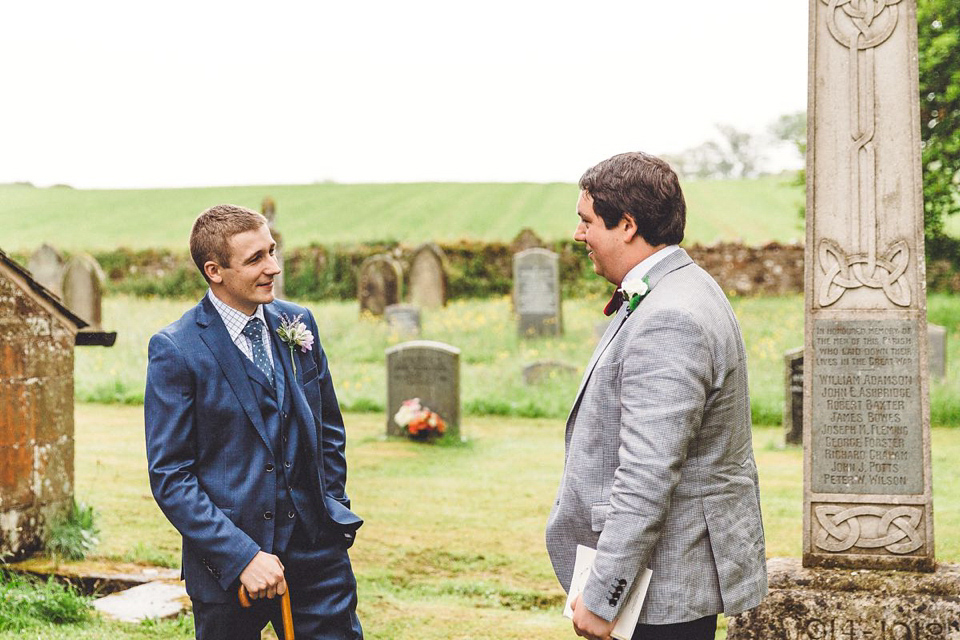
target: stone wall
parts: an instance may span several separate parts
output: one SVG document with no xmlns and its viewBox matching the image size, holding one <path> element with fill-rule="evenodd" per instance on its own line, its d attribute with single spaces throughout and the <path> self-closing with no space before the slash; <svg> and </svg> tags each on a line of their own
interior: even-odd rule
<svg viewBox="0 0 960 640">
<path fill-rule="evenodd" d="M 69 509 L 72 502 L 74 469 L 73 374 L 74 335 L 0 269 L 0 560 L 18 559 L 34 551 L 42 545 L 47 525 L 53 518 Z"/>
</svg>

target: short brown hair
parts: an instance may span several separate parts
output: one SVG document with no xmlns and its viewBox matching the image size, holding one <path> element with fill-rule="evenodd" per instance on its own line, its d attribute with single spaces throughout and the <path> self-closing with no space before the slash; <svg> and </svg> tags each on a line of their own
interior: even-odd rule
<svg viewBox="0 0 960 640">
<path fill-rule="evenodd" d="M 190 250 L 193 260 L 206 281 L 207 277 L 203 265 L 209 260 L 225 267 L 229 266 L 230 255 L 229 242 L 232 237 L 238 234 L 259 229 L 267 223 L 267 219 L 259 213 L 241 206 L 229 204 L 219 204 L 211 207 L 202 212 L 194 222 L 190 237 Z"/>
<path fill-rule="evenodd" d="M 680 244 L 684 235 L 686 206 L 677 175 L 666 162 L 654 156 L 641 152 L 631 152 L 614 156 L 587 170 L 579 181 L 579 187 L 592 197 L 594 210 L 608 229 L 613 228 L 624 215 L 630 215 L 636 222 L 640 236 L 653 247 L 663 244 Z"/>
</svg>

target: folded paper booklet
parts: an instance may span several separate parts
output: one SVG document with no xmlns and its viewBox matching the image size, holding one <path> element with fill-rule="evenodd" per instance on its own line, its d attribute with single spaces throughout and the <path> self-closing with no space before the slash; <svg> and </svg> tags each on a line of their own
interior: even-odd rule
<svg viewBox="0 0 960 640">
<path fill-rule="evenodd" d="M 641 574 L 636 581 L 633 589 L 622 608 L 611 636 L 617 640 L 631 640 L 636 627 L 652 574 L 649 568 L 643 570 Z M 593 567 L 597 551 L 582 545 L 578 545 L 574 570 L 571 585 L 563 615 L 572 619 L 573 615 L 572 604 L 576 597 L 581 594 Z"/>
</svg>

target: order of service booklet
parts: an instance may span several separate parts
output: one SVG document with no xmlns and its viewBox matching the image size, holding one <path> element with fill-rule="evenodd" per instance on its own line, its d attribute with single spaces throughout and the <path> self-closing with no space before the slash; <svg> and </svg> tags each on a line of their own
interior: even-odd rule
<svg viewBox="0 0 960 640">
<path fill-rule="evenodd" d="M 642 571 L 621 611 L 611 635 L 615 640 L 631 640 L 636 627 L 652 574 L 651 569 L 647 568 Z M 563 615 L 572 619 L 573 615 L 572 605 L 577 596 L 581 594 L 593 567 L 597 550 L 578 544 L 575 564 L 571 585 Z"/>
</svg>

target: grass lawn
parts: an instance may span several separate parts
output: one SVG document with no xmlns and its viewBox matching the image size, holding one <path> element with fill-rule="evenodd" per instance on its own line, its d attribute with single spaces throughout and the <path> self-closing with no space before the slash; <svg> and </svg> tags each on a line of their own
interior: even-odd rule
<svg viewBox="0 0 960 640">
<path fill-rule="evenodd" d="M 278 227 L 289 247 L 388 240 L 417 244 L 426 240 L 445 241 L 468 239 L 511 241 L 523 227 L 530 227 L 547 241 L 571 236 L 575 227 L 578 186 L 572 183 L 409 183 L 401 184 L 318 184 L 139 190 L 77 190 L 63 187 L 37 188 L 25 185 L 0 185 L 0 228 L 4 229 L 1 249 L 29 253 L 45 241 L 65 250 L 111 249 L 115 247 L 184 249 L 189 228 L 198 213 L 212 204 L 230 202 L 259 210 L 263 197 L 272 196 L 277 203 Z M 687 242 L 711 243 L 720 240 L 742 240 L 749 244 L 803 239 L 803 226 L 796 209 L 803 200 L 802 190 L 789 184 L 789 177 L 767 177 L 753 180 L 691 181 L 684 183 L 689 215 Z"/>
<path fill-rule="evenodd" d="M 568 621 L 559 615 L 563 594 L 554 577 L 543 544 L 543 528 L 562 468 L 563 420 L 491 417 L 467 419 L 470 442 L 463 446 L 433 446 L 383 438 L 384 416 L 367 413 L 346 415 L 348 429 L 349 489 L 355 508 L 367 520 L 351 553 L 359 581 L 360 613 L 368 637 L 394 639 L 527 639 L 573 637 Z M 146 479 L 141 407 L 80 404 L 76 410 L 76 480 L 78 497 L 99 509 L 102 532 L 98 556 L 120 560 L 160 558 L 176 559 L 180 537 L 165 520 L 152 499 Z M 783 448 L 780 429 L 760 427 L 754 432 L 769 557 L 801 555 L 802 451 L 797 447 Z M 945 562 L 960 562 L 960 480 L 950 470 L 960 454 L 960 429 L 933 429 L 937 558 Z M 164 622 L 143 626 L 97 622 L 77 627 L 50 627 L 35 638 L 145 638 L 189 635 L 189 623 Z M 12 640 L 24 634 L 0 633 L 0 639 Z"/>
<path fill-rule="evenodd" d="M 606 301 L 597 297 L 565 300 L 563 306 L 565 333 L 562 337 L 519 340 L 508 297 L 495 299 L 454 301 L 441 310 L 423 312 L 423 338 L 449 343 L 461 349 L 461 387 L 464 413 L 564 418 L 579 383 L 579 374 L 562 376 L 532 388 L 522 383 L 522 367 L 540 359 L 561 360 L 582 371 L 596 343 L 595 324 L 604 321 L 601 310 Z M 87 347 L 76 350 L 76 394 L 81 401 L 142 403 L 149 336 L 191 307 L 196 301 L 136 298 L 116 295 L 104 301 L 104 325 L 119 332 L 116 345 L 111 348 Z M 383 322 L 369 317 L 359 318 L 356 302 L 306 303 L 314 311 L 320 330 L 320 339 L 329 356 L 339 398 L 346 410 L 383 410 L 386 394 L 385 349 L 404 340 Z M 779 424 L 783 409 L 783 352 L 803 344 L 803 300 L 801 295 L 765 298 L 738 298 L 731 300 L 741 324 L 747 349 L 752 409 L 755 424 Z M 928 303 L 930 321 L 948 327 L 947 381 L 931 383 L 933 425 L 960 426 L 960 296 L 930 295 Z"/>
</svg>

